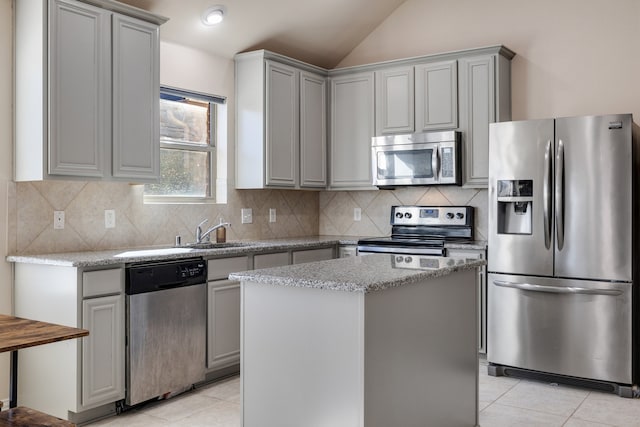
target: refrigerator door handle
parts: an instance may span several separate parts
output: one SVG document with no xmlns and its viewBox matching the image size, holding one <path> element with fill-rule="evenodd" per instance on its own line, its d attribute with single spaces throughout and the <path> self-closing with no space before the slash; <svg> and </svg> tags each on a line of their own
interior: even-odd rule
<svg viewBox="0 0 640 427">
<path fill-rule="evenodd" d="M 558 145 L 556 159 L 555 192 L 556 227 L 556 234 L 558 250 L 562 250 L 564 245 L 564 144 L 562 140 L 558 140 Z"/>
<path fill-rule="evenodd" d="M 622 295 L 623 291 L 614 289 L 594 289 L 578 287 L 559 287 L 525 283 L 516 283 L 499 280 L 494 280 L 493 282 L 496 286 L 536 292 L 542 292 L 564 294 L 579 294 L 598 295 L 617 296 Z"/>
<path fill-rule="evenodd" d="M 551 241 L 551 169 L 552 161 L 553 161 L 551 153 L 551 140 L 548 140 L 545 151 L 544 166 L 543 196 L 543 204 L 544 226 L 545 245 L 546 249 L 550 249 Z"/>
</svg>

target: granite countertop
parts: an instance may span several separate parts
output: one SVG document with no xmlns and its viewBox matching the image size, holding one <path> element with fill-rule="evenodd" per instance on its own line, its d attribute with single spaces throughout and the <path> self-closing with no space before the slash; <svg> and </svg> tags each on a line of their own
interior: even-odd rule
<svg viewBox="0 0 640 427">
<path fill-rule="evenodd" d="M 242 272 L 233 273 L 228 277 L 232 280 L 247 281 L 263 284 L 311 288 L 342 291 L 367 293 L 404 285 L 447 275 L 457 271 L 473 269 L 487 264 L 484 260 L 448 257 L 415 256 L 416 260 L 420 260 L 421 268 L 411 267 L 397 263 L 395 255 L 383 254 L 371 254 L 364 256 L 338 259 Z"/>
<path fill-rule="evenodd" d="M 299 250 L 321 248 L 336 245 L 356 245 L 358 236 L 317 236 L 315 237 L 307 237 L 249 241 L 228 242 L 217 248 L 201 249 L 182 247 L 154 247 L 98 251 L 73 252 L 31 255 L 10 255 L 5 259 L 10 262 L 78 267 L 107 266 L 137 262 L 184 259 L 194 257 L 221 257 L 282 250 Z"/>
</svg>

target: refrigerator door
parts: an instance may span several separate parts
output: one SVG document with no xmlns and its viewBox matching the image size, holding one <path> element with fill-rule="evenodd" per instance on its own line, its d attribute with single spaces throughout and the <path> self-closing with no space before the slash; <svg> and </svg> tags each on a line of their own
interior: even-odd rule
<svg viewBox="0 0 640 427">
<path fill-rule="evenodd" d="M 531 274 L 551 276 L 553 272 L 553 212 L 552 207 L 554 120 L 538 120 L 495 123 L 490 124 L 489 203 L 488 271 L 517 274 Z"/>
<path fill-rule="evenodd" d="M 555 196 L 556 222 L 555 276 L 602 280 L 632 281 L 632 183 L 633 171 L 631 115 L 616 115 L 564 118 L 556 120 Z"/>
<path fill-rule="evenodd" d="M 492 363 L 557 374 L 628 384 L 632 384 L 632 284 L 489 274 L 488 279 L 488 331 L 487 360 Z"/>
</svg>

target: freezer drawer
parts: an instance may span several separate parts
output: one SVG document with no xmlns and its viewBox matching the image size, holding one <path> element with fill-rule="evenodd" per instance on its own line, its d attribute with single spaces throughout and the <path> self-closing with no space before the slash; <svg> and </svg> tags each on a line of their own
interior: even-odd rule
<svg viewBox="0 0 640 427">
<path fill-rule="evenodd" d="M 632 384 L 632 284 L 493 274 L 488 274 L 488 347 L 487 360 L 491 363 L 551 373 L 628 384 Z"/>
</svg>

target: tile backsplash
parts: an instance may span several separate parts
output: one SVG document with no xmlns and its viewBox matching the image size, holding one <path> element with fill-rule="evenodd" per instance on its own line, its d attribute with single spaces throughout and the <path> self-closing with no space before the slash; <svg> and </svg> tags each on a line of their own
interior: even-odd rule
<svg viewBox="0 0 640 427">
<path fill-rule="evenodd" d="M 196 225 L 206 217 L 213 226 L 221 217 L 232 224 L 227 233 L 227 240 L 283 238 L 320 235 L 375 236 L 390 234 L 389 215 L 391 206 L 398 204 L 447 205 L 470 205 L 475 207 L 476 239 L 487 240 L 487 191 L 454 187 L 407 187 L 394 190 L 366 191 L 324 191 L 320 192 L 275 190 L 229 190 L 228 204 L 143 204 L 143 185 L 76 181 L 45 181 L 41 182 L 23 182 L 11 184 L 9 194 L 9 249 L 12 254 L 28 254 L 100 250 L 173 244 L 176 235 L 180 235 L 183 242 L 193 242 Z M 53 229 L 53 211 L 65 211 L 65 229 Z M 104 219 L 104 210 L 115 210 L 116 228 L 106 229 Z M 241 208 L 253 209 L 253 224 L 241 224 Z M 269 223 L 269 208 L 276 208 L 277 218 L 276 223 Z M 354 208 L 361 208 L 361 221 L 354 221 Z"/>
<path fill-rule="evenodd" d="M 405 187 L 394 190 L 334 192 L 321 192 L 319 203 L 320 210 L 319 227 L 320 234 L 331 235 L 377 236 L 389 235 L 391 231 L 390 220 L 390 208 L 394 205 L 427 205 L 438 206 L 469 205 L 475 207 L 475 240 L 486 240 L 488 224 L 488 207 L 487 190 L 473 189 L 466 189 L 459 187 L 439 186 L 437 187 Z M 354 208 L 361 208 L 361 221 L 354 221 Z"/>
<path fill-rule="evenodd" d="M 227 233 L 227 240 L 252 239 L 262 239 L 318 235 L 318 192 L 272 190 L 230 190 L 227 204 L 143 204 L 143 185 L 74 181 L 17 182 L 10 194 L 10 210 L 9 247 L 10 253 L 27 254 L 111 249 L 174 244 L 176 234 L 180 235 L 184 243 L 194 241 L 195 226 L 205 218 L 209 219 L 208 225 L 214 225 L 221 218 L 232 224 Z M 65 211 L 65 229 L 53 229 L 53 211 Z M 106 229 L 104 217 L 106 209 L 115 210 L 116 228 Z M 240 208 L 253 208 L 253 224 L 241 224 Z M 270 208 L 276 208 L 277 221 L 273 223 L 268 222 Z"/>
</svg>

